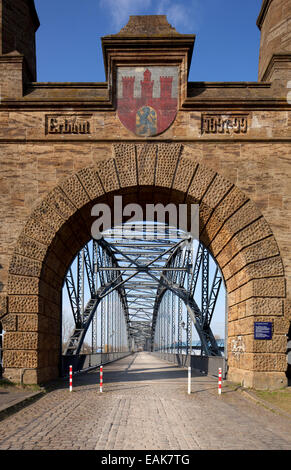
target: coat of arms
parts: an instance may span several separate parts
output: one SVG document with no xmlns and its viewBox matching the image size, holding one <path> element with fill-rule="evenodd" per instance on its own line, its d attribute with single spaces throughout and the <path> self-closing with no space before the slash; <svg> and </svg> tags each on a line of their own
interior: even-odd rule
<svg viewBox="0 0 291 470">
<path fill-rule="evenodd" d="M 143 67 L 119 67 L 117 75 L 117 110 L 119 119 L 125 127 L 139 136 L 153 136 L 161 133 L 167 129 L 175 119 L 178 105 L 178 67 L 174 66 L 147 66 Z"/>
</svg>

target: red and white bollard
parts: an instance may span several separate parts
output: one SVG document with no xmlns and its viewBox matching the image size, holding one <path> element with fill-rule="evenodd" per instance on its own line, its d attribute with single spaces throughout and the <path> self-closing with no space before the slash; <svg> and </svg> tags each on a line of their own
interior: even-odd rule
<svg viewBox="0 0 291 470">
<path fill-rule="evenodd" d="M 102 394 L 103 388 L 103 367 L 101 364 L 100 369 L 100 391 Z"/>
<path fill-rule="evenodd" d="M 221 395 L 222 381 L 222 370 L 220 367 L 218 370 L 218 394 Z"/>
<path fill-rule="evenodd" d="M 69 369 L 69 380 L 70 392 L 72 392 L 72 376 L 73 374 L 72 367 L 70 364 Z"/>
<path fill-rule="evenodd" d="M 188 367 L 188 394 L 191 394 L 191 367 L 192 366 Z"/>
</svg>

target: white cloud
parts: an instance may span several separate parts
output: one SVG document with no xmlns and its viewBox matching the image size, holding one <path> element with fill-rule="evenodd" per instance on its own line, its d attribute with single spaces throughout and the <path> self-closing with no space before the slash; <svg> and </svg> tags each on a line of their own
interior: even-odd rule
<svg viewBox="0 0 291 470">
<path fill-rule="evenodd" d="M 149 14 L 147 15 L 161 14 L 166 15 L 170 24 L 176 28 L 179 33 L 193 33 L 197 24 L 197 20 L 198 4 L 197 0 L 159 0 L 158 4 L 155 0 L 99 0 L 100 6 L 108 11 L 111 17 L 113 27 L 119 31 L 121 28 L 127 24 L 130 15 L 136 15 Z"/>
<path fill-rule="evenodd" d="M 146 14 L 147 9 L 151 7 L 152 0 L 100 0 L 100 6 L 107 9 L 111 15 L 112 21 L 113 26 L 120 29 L 127 24 L 130 15 Z"/>
<path fill-rule="evenodd" d="M 160 0 L 158 8 L 156 11 L 156 14 L 165 14 L 170 24 L 176 28 L 178 32 L 182 33 L 193 33 L 197 23 L 197 14 L 198 6 L 196 0 Z"/>
</svg>

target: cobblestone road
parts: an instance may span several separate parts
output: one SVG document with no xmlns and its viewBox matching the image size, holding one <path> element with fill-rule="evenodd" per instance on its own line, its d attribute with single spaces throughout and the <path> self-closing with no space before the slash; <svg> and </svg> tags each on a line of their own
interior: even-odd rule
<svg viewBox="0 0 291 470">
<path fill-rule="evenodd" d="M 40 399 L 0 422 L 0 449 L 56 450 L 167 450 L 258 449 L 291 449 L 291 419 L 277 415 L 244 397 L 241 393 L 225 389 L 221 396 L 217 396 L 217 384 L 215 379 L 207 377 L 193 377 L 192 382 L 192 395 L 187 395 L 187 371 L 168 364 L 146 353 L 140 353 L 104 367 L 104 392 L 99 394 L 99 373 L 92 372 L 73 378 L 74 388 L 70 394 L 66 383 L 61 387 L 48 393 Z"/>
</svg>

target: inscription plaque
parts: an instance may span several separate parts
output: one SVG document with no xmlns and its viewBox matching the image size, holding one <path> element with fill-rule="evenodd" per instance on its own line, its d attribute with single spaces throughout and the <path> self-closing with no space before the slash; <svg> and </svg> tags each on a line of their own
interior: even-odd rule
<svg viewBox="0 0 291 470">
<path fill-rule="evenodd" d="M 64 135 L 74 135 L 91 134 L 91 115 L 47 115 L 45 129 L 46 127 L 46 134 L 57 135 L 59 134 Z"/>
<path fill-rule="evenodd" d="M 248 115 L 242 114 L 233 114 L 229 115 L 217 114 L 204 114 L 201 118 L 201 134 L 246 134 L 248 131 Z"/>
</svg>

